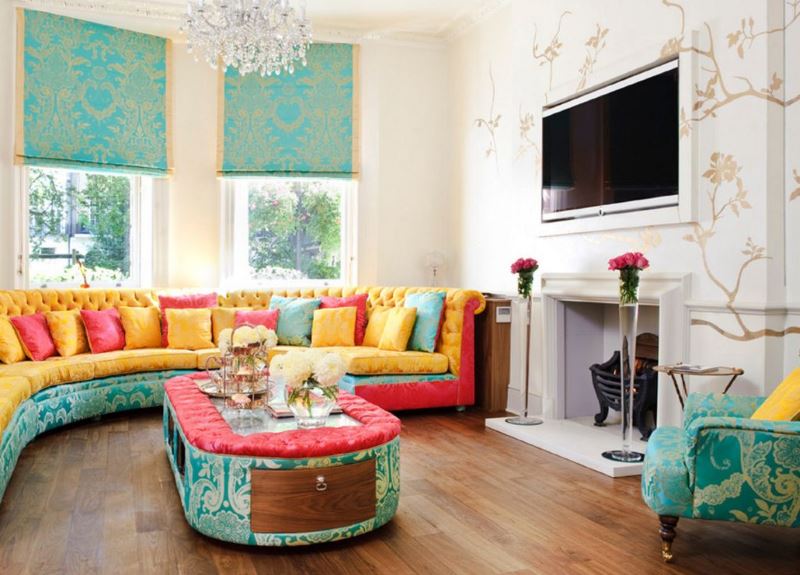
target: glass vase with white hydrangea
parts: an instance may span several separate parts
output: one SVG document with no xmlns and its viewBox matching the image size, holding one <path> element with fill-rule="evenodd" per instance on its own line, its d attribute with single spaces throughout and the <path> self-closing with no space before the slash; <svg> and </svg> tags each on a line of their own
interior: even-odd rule
<svg viewBox="0 0 800 575">
<path fill-rule="evenodd" d="M 324 426 L 331 411 L 336 404 L 339 389 L 338 382 L 346 372 L 346 366 L 338 354 L 311 349 L 309 350 L 292 350 L 273 359 L 271 366 L 273 376 L 282 379 L 285 386 L 285 399 L 288 407 L 294 415 L 300 428 L 315 428 Z"/>
</svg>

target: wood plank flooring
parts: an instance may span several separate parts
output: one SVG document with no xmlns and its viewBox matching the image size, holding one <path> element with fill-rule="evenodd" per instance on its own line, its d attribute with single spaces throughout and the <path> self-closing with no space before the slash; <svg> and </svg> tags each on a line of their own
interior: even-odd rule
<svg viewBox="0 0 800 575">
<path fill-rule="evenodd" d="M 675 564 L 666 567 L 660 560 L 656 518 L 640 500 L 638 477 L 614 480 L 482 427 L 485 414 L 476 411 L 459 414 L 446 410 L 403 415 L 401 504 L 396 518 L 381 530 L 349 541 L 301 549 L 255 549 L 216 542 L 197 533 L 186 525 L 162 444 L 160 410 L 147 410 L 74 425 L 37 438 L 23 453 L 0 508 L 0 572 L 4 574 L 183 573 L 190 574 L 362 574 L 546 574 L 651 573 L 800 574 L 800 530 L 683 520 L 679 524 Z"/>
</svg>

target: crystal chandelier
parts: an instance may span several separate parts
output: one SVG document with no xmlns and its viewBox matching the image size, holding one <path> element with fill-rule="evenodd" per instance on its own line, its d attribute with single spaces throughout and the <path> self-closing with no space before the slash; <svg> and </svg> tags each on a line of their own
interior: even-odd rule
<svg viewBox="0 0 800 575">
<path fill-rule="evenodd" d="M 230 66 L 235 67 L 241 75 L 257 72 L 261 75 L 281 74 L 282 69 L 293 74 L 297 61 L 306 66 L 306 51 L 312 41 L 310 21 L 305 17 L 305 6 L 301 6 L 298 14 L 288 0 L 189 0 L 181 31 L 187 34 L 189 52 L 202 52 L 209 64 L 216 69 L 219 62 L 226 68 Z"/>
</svg>

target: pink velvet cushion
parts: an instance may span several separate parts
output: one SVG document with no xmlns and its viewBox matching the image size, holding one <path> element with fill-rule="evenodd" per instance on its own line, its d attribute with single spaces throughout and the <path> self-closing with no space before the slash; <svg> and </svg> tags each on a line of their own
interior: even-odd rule
<svg viewBox="0 0 800 575">
<path fill-rule="evenodd" d="M 165 310 L 169 308 L 178 309 L 201 308 L 208 308 L 217 307 L 218 303 L 217 294 L 213 292 L 205 294 L 169 295 L 159 295 L 159 305 L 161 312 L 162 347 L 168 347 L 168 341 L 167 334 L 168 332 L 168 325 Z"/>
<path fill-rule="evenodd" d="M 356 312 L 355 335 L 354 340 L 356 345 L 362 345 L 364 338 L 368 321 L 367 314 L 367 305 L 368 294 L 358 294 L 350 296 L 342 297 L 324 296 L 320 298 L 322 302 L 319 309 L 346 307 L 356 307 Z"/>
<path fill-rule="evenodd" d="M 363 424 L 356 427 L 327 427 L 315 429 L 241 435 L 234 432 L 207 395 L 200 390 L 194 380 L 208 377 L 202 373 L 180 376 L 170 379 L 165 385 L 165 391 L 175 411 L 184 435 L 189 443 L 202 450 L 213 453 L 254 457 L 285 458 L 300 458 L 323 457 L 368 449 L 387 443 L 399 435 L 401 428 L 400 420 L 390 413 L 356 396 L 340 391 L 338 402 L 344 413 Z"/>
<path fill-rule="evenodd" d="M 36 361 L 41 361 L 56 355 L 56 347 L 49 330 L 45 315 L 42 313 L 36 313 L 31 315 L 17 316 L 9 318 L 23 346 L 25 353 L 29 359 Z"/>
<path fill-rule="evenodd" d="M 120 314 L 116 308 L 111 308 L 101 311 L 81 310 L 81 315 L 88 338 L 90 350 L 94 353 L 101 353 L 120 350 L 124 349 L 126 343 L 125 334 L 121 321 Z"/>
<path fill-rule="evenodd" d="M 276 331 L 280 310 L 278 309 L 270 310 L 249 310 L 237 311 L 235 315 L 235 327 L 243 325 L 251 325 L 255 326 L 262 325 L 271 330 Z"/>
</svg>

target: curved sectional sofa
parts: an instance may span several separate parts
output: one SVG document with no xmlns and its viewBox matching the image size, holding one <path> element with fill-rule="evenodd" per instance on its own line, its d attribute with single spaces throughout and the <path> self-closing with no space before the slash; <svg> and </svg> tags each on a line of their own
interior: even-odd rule
<svg viewBox="0 0 800 575">
<path fill-rule="evenodd" d="M 193 351 L 176 349 L 154 348 L 50 358 L 41 362 L 24 361 L 0 367 L 0 499 L 4 492 L 21 450 L 40 433 L 77 421 L 114 412 L 158 406 L 163 403 L 165 381 L 175 376 L 203 369 L 208 358 L 219 353 L 216 349 Z M 385 351 L 368 347 L 326 348 L 340 354 L 348 366 L 340 387 L 388 410 L 470 405 L 474 403 L 474 316 L 483 311 L 485 300 L 478 291 L 435 288 L 347 287 L 335 288 L 231 292 L 217 296 L 220 307 L 267 307 L 272 295 L 291 297 L 345 296 L 367 292 L 369 305 L 398 306 L 403 304 L 406 294 L 434 290 L 447 292 L 441 332 L 434 353 Z M 158 306 L 157 290 L 83 290 L 24 290 L 0 291 L 0 315 L 12 316 L 59 310 L 84 309 L 100 310 L 120 306 Z M 286 346 L 277 346 L 276 354 L 291 349 Z"/>
</svg>

